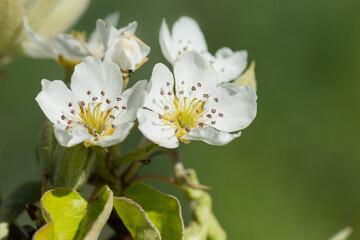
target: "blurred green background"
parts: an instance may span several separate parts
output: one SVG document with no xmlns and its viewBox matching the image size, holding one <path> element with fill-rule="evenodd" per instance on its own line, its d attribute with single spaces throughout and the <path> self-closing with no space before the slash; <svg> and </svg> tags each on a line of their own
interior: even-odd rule
<svg viewBox="0 0 360 240">
<path fill-rule="evenodd" d="M 118 9 L 121 13 L 119 26 L 123 26 L 134 20 L 138 21 L 137 35 L 152 48 L 148 62 L 132 76 L 132 81 L 150 78 L 152 68 L 156 62 L 167 62 L 161 53 L 158 41 L 158 33 L 162 18 L 166 18 L 170 27 L 182 14 L 196 18 L 204 33 L 211 53 L 226 45 L 234 50 L 248 49 L 249 60 L 256 60 L 256 72 L 258 83 L 258 114 L 251 126 L 244 130 L 242 136 L 225 147 L 210 146 L 200 142 L 194 142 L 180 147 L 186 167 L 196 168 L 202 183 L 213 187 L 214 211 L 228 234 L 228 239 L 269 240 L 308 240 L 327 239 L 345 226 L 352 226 L 355 232 L 350 239 L 360 239 L 360 149 L 359 145 L 360 121 L 360 0 L 306 0 L 298 1 L 280 0 L 274 1 L 256 0 L 195 1 L 191 0 L 171 1 L 165 0 L 151 1 L 147 0 L 125 1 L 93 0 L 87 12 L 73 28 L 79 30 L 93 31 L 96 20 Z M 26 58 L 14 62 L 3 69 L 6 76 L 0 84 L 0 124 L 1 128 L 0 149 L 0 189 L 2 197 L 6 197 L 14 188 L 25 180 L 36 177 L 39 173 L 36 161 L 37 140 L 44 116 L 34 99 L 40 89 L 40 80 L 44 78 L 51 79 L 63 79 L 63 70 L 53 62 Z M 171 174 L 170 164 L 163 159 L 146 166 L 145 170 L 159 173 L 166 171 Z M 126 149 L 134 148 L 138 136 L 134 135 L 125 145 Z"/>
</svg>

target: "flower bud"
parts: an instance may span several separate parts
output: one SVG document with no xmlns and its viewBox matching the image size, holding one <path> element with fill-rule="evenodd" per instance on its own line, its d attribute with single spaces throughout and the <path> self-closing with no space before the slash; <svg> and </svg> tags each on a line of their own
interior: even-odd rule
<svg viewBox="0 0 360 240">
<path fill-rule="evenodd" d="M 29 25 L 42 37 L 46 39 L 65 31 L 74 24 L 86 9 L 90 1 L 91 0 L 54 0 L 50 1 L 46 0 L 0 0 L 0 67 L 23 55 L 22 42 L 28 41 L 23 31 L 23 20 L 25 16 L 28 18 Z"/>
</svg>

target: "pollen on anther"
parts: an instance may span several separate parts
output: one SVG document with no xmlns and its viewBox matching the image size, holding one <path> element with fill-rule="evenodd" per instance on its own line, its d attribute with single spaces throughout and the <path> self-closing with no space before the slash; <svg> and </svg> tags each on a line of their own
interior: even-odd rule
<svg viewBox="0 0 360 240">
<path fill-rule="evenodd" d="M 125 110 L 126 108 L 126 106 L 121 106 L 123 107 L 121 108 Z"/>
<path fill-rule="evenodd" d="M 217 102 L 218 102 L 218 98 L 214 98 L 214 101 Z"/>
<path fill-rule="evenodd" d="M 184 53 L 187 49 L 187 48 L 186 45 L 183 49 Z"/>
<path fill-rule="evenodd" d="M 164 91 L 162 89 L 160 92 L 161 95 L 164 95 Z"/>
<path fill-rule="evenodd" d="M 102 127 L 102 130 L 105 130 L 106 128 L 106 126 L 104 124 Z"/>
<path fill-rule="evenodd" d="M 68 106 L 71 107 L 72 107 L 72 102 L 69 102 Z"/>
<path fill-rule="evenodd" d="M 64 120 L 65 120 L 65 116 L 63 115 L 61 115 L 61 119 Z"/>
<path fill-rule="evenodd" d="M 201 83 L 199 81 L 197 84 L 198 87 L 201 87 Z"/>
<path fill-rule="evenodd" d="M 170 82 L 166 82 L 166 85 L 169 86 L 170 86 Z"/>
<path fill-rule="evenodd" d="M 190 132 L 191 131 L 190 127 L 187 127 L 184 129 L 188 132 Z"/>
<path fill-rule="evenodd" d="M 172 92 L 170 91 L 167 93 L 170 97 L 172 94 Z"/>
<path fill-rule="evenodd" d="M 105 92 L 103 91 L 101 91 L 101 95 L 104 96 L 105 94 Z"/>
<path fill-rule="evenodd" d="M 208 98 L 210 96 L 207 94 L 203 94 L 204 99 L 205 98 Z"/>
<path fill-rule="evenodd" d="M 183 82 L 182 80 L 181 84 L 185 84 L 184 80 Z"/>
<path fill-rule="evenodd" d="M 201 122 L 198 124 L 200 128 L 203 128 L 204 124 L 205 123 Z"/>
<path fill-rule="evenodd" d="M 68 126 L 64 129 L 66 130 L 70 130 L 70 128 L 72 127 Z"/>
<path fill-rule="evenodd" d="M 111 126 L 114 130 L 116 127 L 113 123 Z"/>
<path fill-rule="evenodd" d="M 115 105 L 117 106 L 114 106 L 115 109 L 119 110 L 119 106 Z"/>
<path fill-rule="evenodd" d="M 215 121 L 211 121 L 211 125 L 212 123 L 213 125 L 217 122 Z"/>
<path fill-rule="evenodd" d="M 179 129 L 177 128 L 175 131 L 175 133 L 177 133 Z"/>
<path fill-rule="evenodd" d="M 81 106 L 85 106 L 85 102 L 83 101 L 81 101 L 80 104 Z"/>
<path fill-rule="evenodd" d="M 110 99 L 106 99 L 106 103 L 109 104 L 111 103 L 111 100 Z"/>
<path fill-rule="evenodd" d="M 91 125 L 88 124 L 85 124 L 84 127 L 87 128 Z"/>
<path fill-rule="evenodd" d="M 216 109 L 211 109 L 211 111 L 214 115 L 216 113 Z"/>
<path fill-rule="evenodd" d="M 196 90 L 196 87 L 194 86 L 192 86 L 191 90 L 194 91 Z"/>
<path fill-rule="evenodd" d="M 165 105 L 164 104 L 164 109 L 167 110 L 169 109 L 169 106 Z"/>
<path fill-rule="evenodd" d="M 67 124 L 71 125 L 69 124 L 72 124 L 72 120 L 68 120 L 67 123 Z"/>
<path fill-rule="evenodd" d="M 119 97 L 118 96 L 117 101 L 121 101 L 123 99 Z"/>
<path fill-rule="evenodd" d="M 90 95 L 91 93 L 91 91 L 87 91 L 87 95 Z"/>
<path fill-rule="evenodd" d="M 71 110 L 70 112 L 71 114 L 75 114 L 75 110 Z"/>
<path fill-rule="evenodd" d="M 97 97 L 93 97 L 92 100 L 95 101 L 97 100 Z"/>
<path fill-rule="evenodd" d="M 113 115 L 108 116 L 113 119 L 115 119 L 115 116 Z"/>
<path fill-rule="evenodd" d="M 178 92 L 180 93 L 178 94 L 184 94 L 184 91 L 182 90 Z"/>
<path fill-rule="evenodd" d="M 97 135 L 97 132 L 94 130 L 92 134 L 94 137 Z"/>
<path fill-rule="evenodd" d="M 211 118 L 213 116 L 210 114 L 205 115 L 209 118 Z"/>
<path fill-rule="evenodd" d="M 217 114 L 220 116 L 218 117 L 223 117 L 223 114 L 221 113 Z"/>
<path fill-rule="evenodd" d="M 171 119 L 170 122 L 171 123 L 175 122 L 175 120 L 173 119 Z"/>
<path fill-rule="evenodd" d="M 162 119 L 163 116 L 160 114 L 158 114 L 160 120 L 161 119 Z"/>
</svg>

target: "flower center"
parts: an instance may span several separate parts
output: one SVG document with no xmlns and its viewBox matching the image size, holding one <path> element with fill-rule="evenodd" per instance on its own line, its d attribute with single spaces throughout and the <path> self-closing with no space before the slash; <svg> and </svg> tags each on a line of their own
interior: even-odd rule
<svg viewBox="0 0 360 240">
<path fill-rule="evenodd" d="M 203 117 L 204 106 L 205 102 L 194 98 L 187 104 L 187 97 L 183 98 L 183 101 L 179 101 L 179 100 L 176 96 L 174 99 L 174 106 L 171 110 L 166 104 L 164 107 L 167 112 L 161 116 L 161 117 L 166 125 L 170 125 L 176 128 L 175 133 L 178 138 L 185 143 L 189 142 L 188 140 L 181 138 L 190 132 L 193 128 L 202 127 L 204 126 L 204 123 L 201 121 Z"/>
<path fill-rule="evenodd" d="M 115 127 L 112 123 L 115 118 L 115 116 L 111 114 L 113 111 L 113 109 L 109 109 L 105 111 L 100 111 L 100 107 L 102 103 L 100 102 L 101 103 L 97 103 L 92 109 L 90 103 L 88 103 L 88 107 L 86 109 L 80 102 L 79 106 L 80 108 L 80 112 L 79 116 L 81 120 L 81 123 L 88 131 L 91 134 L 95 137 L 99 136 L 108 136 L 112 135 L 115 129 Z"/>
</svg>

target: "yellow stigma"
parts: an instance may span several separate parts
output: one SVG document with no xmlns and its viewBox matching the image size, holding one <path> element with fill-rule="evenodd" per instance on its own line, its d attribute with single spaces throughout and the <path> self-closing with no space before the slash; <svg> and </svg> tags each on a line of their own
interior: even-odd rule
<svg viewBox="0 0 360 240">
<path fill-rule="evenodd" d="M 116 118 L 111 114 L 113 110 L 114 109 L 109 109 L 105 111 L 100 111 L 101 103 L 96 104 L 94 108 L 91 111 L 90 104 L 91 103 L 88 103 L 88 107 L 85 109 L 80 103 L 79 106 L 81 111 L 79 115 L 81 119 L 81 124 L 82 124 L 87 128 L 88 132 L 94 136 L 95 138 L 96 136 L 95 141 L 97 141 L 99 136 L 108 136 L 112 135 L 115 129 L 115 127 L 112 123 L 114 118 Z"/>
<path fill-rule="evenodd" d="M 181 103 L 178 98 L 175 97 L 174 102 L 174 108 L 170 109 L 166 109 L 169 106 L 165 106 L 165 110 L 167 110 L 167 112 L 161 116 L 162 119 L 166 125 L 170 125 L 176 128 L 175 133 L 179 140 L 184 141 L 182 142 L 188 143 L 188 140 L 181 138 L 190 132 L 193 128 L 202 127 L 205 125 L 201 121 L 203 117 L 202 113 L 204 109 L 203 109 L 205 102 L 202 101 L 195 98 L 190 101 L 190 103 L 186 103 L 187 99 L 186 96 Z"/>
</svg>

